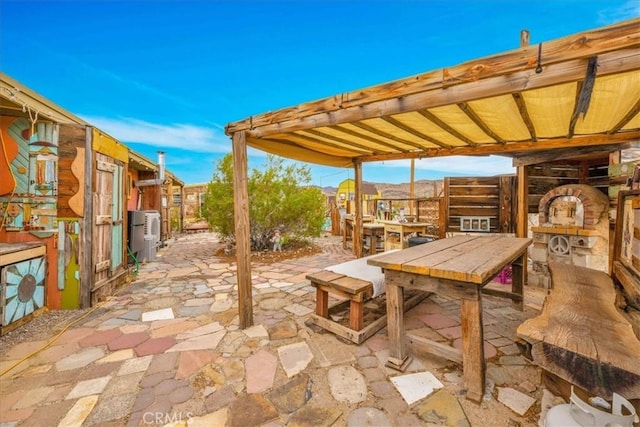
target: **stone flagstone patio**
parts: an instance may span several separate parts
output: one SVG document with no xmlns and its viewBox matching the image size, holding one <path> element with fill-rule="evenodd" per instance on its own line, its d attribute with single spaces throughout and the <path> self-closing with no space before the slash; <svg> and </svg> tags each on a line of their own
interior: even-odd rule
<svg viewBox="0 0 640 427">
<path fill-rule="evenodd" d="M 536 303 L 527 305 L 523 313 L 512 308 L 510 302 L 492 297 L 483 298 L 488 382 L 496 389 L 479 405 L 465 400 L 460 365 L 411 350 L 414 360 L 405 374 L 384 367 L 389 348 L 385 328 L 359 346 L 341 340 L 332 334 L 305 324 L 315 305 L 315 290 L 304 277 L 329 265 L 353 259 L 353 255 L 342 249 L 339 236 L 321 238 L 322 254 L 266 265 L 253 265 L 254 326 L 240 331 L 238 317 L 235 265 L 214 256 L 218 243 L 214 234 L 204 233 L 182 236 L 160 251 L 157 260 L 142 265 L 136 280 L 71 327 L 47 347 L 18 364 L 0 378 L 0 426 L 137 426 L 152 425 L 193 426 L 358 426 L 489 425 L 530 426 L 537 425 L 543 393 L 539 370 L 521 357 L 514 342 L 516 326 L 536 313 Z M 405 325 L 415 333 L 460 347 L 459 302 L 432 296 L 407 314 Z M 6 349 L 0 357 L 0 368 L 3 372 L 46 344 L 48 340 L 26 341 Z"/>
</svg>

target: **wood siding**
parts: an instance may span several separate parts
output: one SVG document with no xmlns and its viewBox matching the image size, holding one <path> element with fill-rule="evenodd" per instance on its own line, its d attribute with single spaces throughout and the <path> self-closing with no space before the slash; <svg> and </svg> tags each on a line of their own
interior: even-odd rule
<svg viewBox="0 0 640 427">
<path fill-rule="evenodd" d="M 607 194 L 609 185 L 608 170 L 608 165 L 609 161 L 607 157 L 583 162 L 569 161 L 536 164 L 528 166 L 529 185 L 528 190 L 529 194 L 528 201 L 529 213 L 538 213 L 539 202 L 546 193 L 559 186 L 569 184 L 586 184 L 600 189 L 603 193 Z"/>
<path fill-rule="evenodd" d="M 59 164 L 58 203 L 58 216 L 64 218 L 75 218 L 79 215 L 70 208 L 70 199 L 80 191 L 80 183 L 78 179 L 72 172 L 72 165 L 78 153 L 78 148 L 84 149 L 85 145 L 86 132 L 84 127 L 78 126 L 60 125 L 59 142 Z"/>
<path fill-rule="evenodd" d="M 447 221 L 446 232 L 461 232 L 461 217 L 467 216 L 490 217 L 490 232 L 497 233 L 515 233 L 516 195 L 516 176 L 510 176 L 445 178 L 444 182 L 446 203 Z"/>
</svg>

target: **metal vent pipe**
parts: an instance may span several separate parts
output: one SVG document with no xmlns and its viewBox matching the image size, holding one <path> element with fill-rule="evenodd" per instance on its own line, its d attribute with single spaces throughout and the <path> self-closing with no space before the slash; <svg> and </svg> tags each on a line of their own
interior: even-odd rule
<svg viewBox="0 0 640 427">
<path fill-rule="evenodd" d="M 159 174 L 158 178 L 160 181 L 164 181 L 165 177 L 165 153 L 162 151 L 158 151 L 157 154 L 158 154 L 158 158 Z"/>
</svg>

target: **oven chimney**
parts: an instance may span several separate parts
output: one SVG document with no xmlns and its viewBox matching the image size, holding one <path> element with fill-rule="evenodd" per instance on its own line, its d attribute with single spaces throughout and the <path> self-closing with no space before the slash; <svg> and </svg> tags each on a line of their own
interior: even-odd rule
<svg viewBox="0 0 640 427">
<path fill-rule="evenodd" d="M 164 182 L 165 178 L 165 153 L 162 151 L 158 151 L 157 154 L 158 154 L 158 158 L 159 174 L 158 179 L 162 182 Z"/>
</svg>

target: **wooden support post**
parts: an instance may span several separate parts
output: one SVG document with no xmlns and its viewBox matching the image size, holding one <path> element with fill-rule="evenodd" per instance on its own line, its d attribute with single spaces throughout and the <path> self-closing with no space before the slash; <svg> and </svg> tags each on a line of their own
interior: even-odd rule
<svg viewBox="0 0 640 427">
<path fill-rule="evenodd" d="M 499 179 L 499 202 L 498 225 L 498 229 L 500 233 L 512 233 L 514 228 L 513 225 L 513 197 L 515 192 L 513 187 L 513 176 L 501 176 Z"/>
<path fill-rule="evenodd" d="M 523 29 L 520 34 L 520 48 L 529 46 L 530 38 L 530 34 L 529 30 Z"/>
<path fill-rule="evenodd" d="M 84 187 L 83 214 L 81 221 L 81 233 L 78 239 L 80 246 L 78 263 L 80 275 L 80 308 L 89 308 L 91 305 L 91 289 L 93 285 L 93 262 L 92 258 L 93 250 L 93 208 L 94 199 L 93 184 L 94 171 L 93 162 L 93 129 L 87 125 L 85 133 L 84 181 L 82 184 Z"/>
<path fill-rule="evenodd" d="M 386 303 L 388 336 L 390 345 L 389 352 L 389 357 L 386 366 L 390 367 L 397 370 L 404 371 L 408 365 L 409 361 L 406 354 L 405 341 L 403 304 L 404 298 L 404 291 L 403 287 L 393 284 L 388 279 L 386 282 L 386 291 L 387 299 Z M 395 275 L 395 272 L 388 271 L 387 274 Z"/>
<path fill-rule="evenodd" d="M 237 267 L 237 272 L 239 323 L 240 328 L 244 329 L 253 325 L 252 298 L 251 267 L 250 226 L 248 192 L 246 135 L 244 130 L 232 134 L 234 174 L 234 197 L 235 231 Z"/>
<path fill-rule="evenodd" d="M 528 166 L 517 166 L 517 208 L 516 231 L 516 237 L 527 237 L 528 235 L 528 186 L 529 182 L 528 177 Z M 525 286 L 528 281 L 528 264 L 527 256 L 522 256 L 522 285 Z"/>
<path fill-rule="evenodd" d="M 416 215 L 415 208 L 415 161 L 412 157 L 410 167 L 410 179 L 409 196 L 410 200 L 409 205 L 409 215 Z"/>
<path fill-rule="evenodd" d="M 461 312 L 462 340 L 463 368 L 463 374 L 465 382 L 467 386 L 467 398 L 476 402 L 481 402 L 484 394 L 485 380 L 485 368 L 482 315 L 482 306 L 481 293 L 478 288 L 475 298 L 466 297 L 462 299 Z"/>
<path fill-rule="evenodd" d="M 523 265 L 525 265 L 527 258 L 526 252 L 516 260 L 512 265 L 512 288 L 511 292 L 515 294 L 520 295 L 521 298 L 519 300 L 513 299 L 512 301 L 516 306 L 519 311 L 524 311 L 524 283 L 526 274 L 523 269 Z"/>
<path fill-rule="evenodd" d="M 354 169 L 355 187 L 354 191 L 355 195 L 355 213 L 353 225 L 352 236 L 353 252 L 357 258 L 363 257 L 362 231 L 363 227 L 362 190 L 362 163 L 358 162 L 354 162 Z"/>
<path fill-rule="evenodd" d="M 440 217 L 439 224 L 441 228 L 440 234 L 441 234 L 440 238 L 445 238 L 448 230 L 449 224 L 449 203 L 450 185 L 450 181 L 448 177 L 445 177 L 443 181 L 443 196 L 440 202 Z"/>
</svg>

